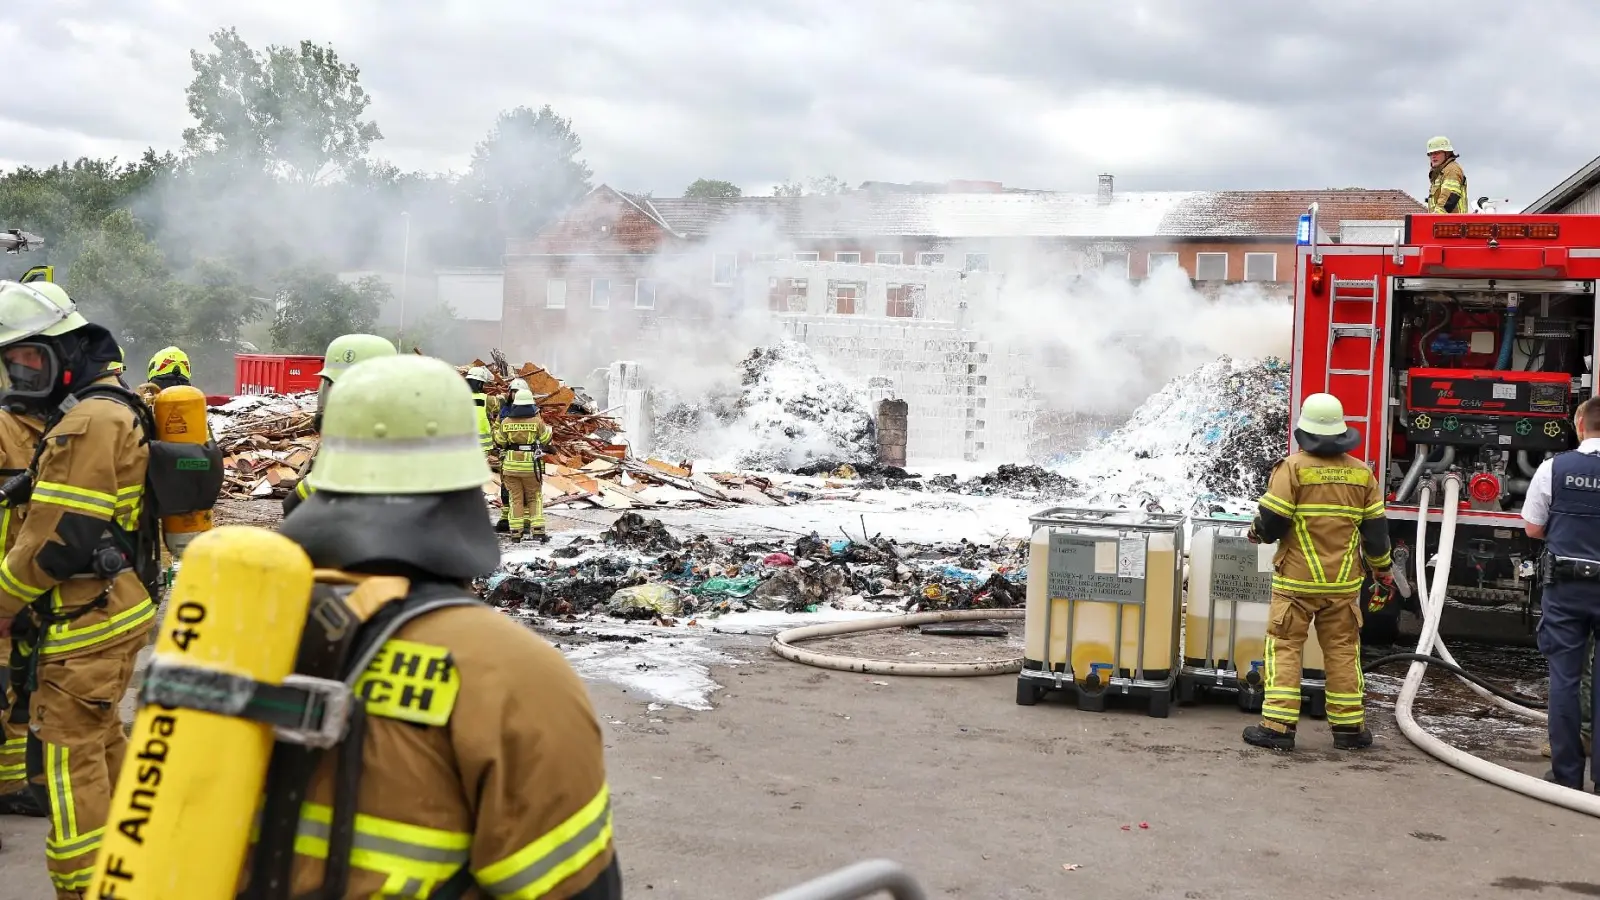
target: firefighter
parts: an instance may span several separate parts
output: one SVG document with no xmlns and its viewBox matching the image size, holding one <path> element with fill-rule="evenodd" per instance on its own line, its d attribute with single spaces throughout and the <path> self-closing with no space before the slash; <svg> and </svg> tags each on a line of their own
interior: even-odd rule
<svg viewBox="0 0 1600 900">
<path fill-rule="evenodd" d="M 354 583 L 350 607 L 370 610 L 356 644 L 378 648 L 344 666 L 365 711 L 364 763 L 354 781 L 336 777 L 343 753 L 324 756 L 310 776 L 305 805 L 291 803 L 284 827 L 264 813 L 259 847 L 292 847 L 289 895 L 347 898 L 393 895 L 500 897 L 620 898 L 622 879 L 612 841 L 611 811 L 600 728 L 581 680 L 555 648 L 474 597 L 468 583 L 499 566 L 500 553 L 481 488 L 491 475 L 477 440 L 477 411 L 454 368 L 435 358 L 400 355 L 363 362 L 343 374 L 326 407 L 323 448 L 310 477 L 315 491 L 280 531 L 305 549 L 324 583 Z M 327 847 L 346 824 L 353 826 L 352 854 L 329 865 Z M 347 819 L 333 812 L 335 788 L 355 791 Z M 285 787 L 269 775 L 266 810 Z M 257 849 L 250 879 L 255 880 L 264 851 Z"/>
<path fill-rule="evenodd" d="M 514 540 L 519 542 L 530 536 L 539 541 L 547 540 L 542 498 L 543 452 L 553 436 L 553 430 L 543 421 L 534 395 L 525 387 L 512 396 L 512 404 L 503 407 L 496 442 L 502 453 L 501 483 L 509 492 L 509 528 Z"/>
<path fill-rule="evenodd" d="M 44 810 L 26 784 L 25 749 L 27 741 L 27 718 L 25 706 L 17 705 L 17 696 L 10 683 L 9 668 L 11 640 L 0 637 L 0 815 L 45 816 Z M 0 482 L 27 471 L 44 424 L 33 417 L 0 412 Z M 21 508 L 0 506 L 0 552 L 11 549 L 22 514 Z"/>
<path fill-rule="evenodd" d="M 465 375 L 477 412 L 478 439 L 480 446 L 488 458 L 491 469 L 497 473 L 501 468 L 495 440 L 495 424 L 499 417 L 501 397 L 486 393 L 487 386 L 493 377 L 487 366 L 472 366 Z M 494 529 L 499 533 L 508 533 L 511 529 L 509 519 L 510 496 L 508 489 L 503 482 L 500 487 L 500 514 Z"/>
<path fill-rule="evenodd" d="M 135 390 L 148 403 L 152 403 L 160 391 L 168 387 L 191 384 L 191 366 L 187 354 L 175 345 L 158 351 L 150 360 L 147 373 L 149 379 Z"/>
<path fill-rule="evenodd" d="M 1596 700 L 1591 677 L 1585 691 L 1583 669 L 1595 663 L 1596 639 L 1600 637 L 1600 518 L 1600 401 L 1590 398 L 1579 405 L 1573 418 L 1579 447 L 1542 462 L 1530 482 L 1522 513 L 1528 536 L 1547 542 L 1541 563 L 1542 611 L 1537 637 L 1540 651 L 1547 657 L 1549 672 L 1548 728 L 1552 767 L 1545 780 L 1575 789 L 1583 789 L 1586 761 L 1592 778 L 1600 768 L 1600 761 L 1595 760 L 1592 740 L 1585 754 L 1581 706 L 1589 705 L 1592 717 Z"/>
<path fill-rule="evenodd" d="M 397 350 L 393 343 L 380 336 L 371 334 L 347 334 L 334 339 L 325 350 L 323 367 L 319 374 L 319 388 L 316 412 L 313 419 L 313 427 L 319 431 L 328 393 L 338 376 L 356 363 L 366 359 L 397 355 Z M 314 457 L 303 466 L 296 486 L 283 500 L 283 514 L 288 517 L 312 491 L 307 475 L 315 461 Z"/>
<path fill-rule="evenodd" d="M 1449 139 L 1443 135 L 1428 140 L 1427 149 L 1430 165 L 1430 184 L 1428 198 L 1428 212 L 1433 213 L 1468 213 L 1468 190 L 1467 179 Z"/>
<path fill-rule="evenodd" d="M 1326 714 L 1337 749 L 1361 749 L 1372 745 L 1372 735 L 1365 725 L 1359 636 L 1362 619 L 1360 596 L 1364 579 L 1358 553 L 1363 556 L 1380 590 L 1392 590 L 1391 557 L 1381 489 L 1369 467 L 1348 452 L 1360 445 L 1360 433 L 1346 424 L 1341 402 L 1330 394 L 1313 394 L 1305 399 L 1293 436 L 1301 449 L 1276 465 L 1247 536 L 1255 543 L 1277 543 L 1265 653 L 1266 672 L 1262 722 L 1243 730 L 1246 744 L 1283 751 L 1293 750 L 1301 700 L 1302 651 L 1313 621 L 1324 654 L 1326 675 Z"/>
<path fill-rule="evenodd" d="M 48 423 L 32 462 L 27 511 L 0 566 L 0 637 L 8 633 L 23 651 L 13 653 L 13 686 L 28 697 L 29 730 L 26 763 L 30 785 L 51 818 L 45 860 L 58 898 L 80 898 L 90 881 L 116 773 L 120 772 L 126 744 L 118 709 L 157 614 L 146 584 L 157 582 L 158 537 L 148 541 L 143 495 L 149 452 L 138 399 L 120 387 L 106 366 L 118 358 L 118 347 L 107 329 L 87 322 L 64 290 L 52 283 L 0 283 L 0 354 L 8 377 L 0 401 L 7 409 L 33 415 Z"/>
</svg>

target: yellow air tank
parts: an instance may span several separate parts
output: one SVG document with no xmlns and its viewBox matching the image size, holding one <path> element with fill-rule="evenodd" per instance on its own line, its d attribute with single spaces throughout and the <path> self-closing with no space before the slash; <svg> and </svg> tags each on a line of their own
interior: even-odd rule
<svg viewBox="0 0 1600 900">
<path fill-rule="evenodd" d="M 185 384 L 164 389 L 155 399 L 152 405 L 159 440 L 175 443 L 206 444 L 210 439 L 205 395 L 198 389 Z M 161 524 L 167 548 L 175 560 L 182 557 L 184 550 L 198 534 L 208 531 L 213 527 L 213 513 L 210 509 L 163 517 Z"/>
<path fill-rule="evenodd" d="M 1183 517 L 1138 511 L 1066 509 L 1051 509 L 1032 517 L 1023 670 L 1019 676 L 1018 702 L 1034 703 L 1044 691 L 1072 684 L 1081 708 L 1102 709 L 1106 692 L 1148 696 L 1151 716 L 1166 716 L 1175 677 L 1179 628 L 1178 592 L 1181 581 Z"/>
<path fill-rule="evenodd" d="M 190 709 L 141 704 L 112 802 L 88 897 L 124 900 L 226 900 L 235 896 L 274 743 L 273 727 L 248 719 Z M 177 666 L 278 685 L 293 671 L 313 584 L 312 563 L 298 545 L 272 531 L 244 526 L 223 526 L 194 539 L 174 587 L 147 678 L 158 678 L 160 666 Z M 166 681 L 196 695 L 216 686 L 189 677 Z"/>
</svg>

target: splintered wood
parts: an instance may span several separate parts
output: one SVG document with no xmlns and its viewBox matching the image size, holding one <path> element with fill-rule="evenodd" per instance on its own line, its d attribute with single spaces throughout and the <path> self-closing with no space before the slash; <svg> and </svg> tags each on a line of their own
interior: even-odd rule
<svg viewBox="0 0 1600 900">
<path fill-rule="evenodd" d="M 519 378 L 525 381 L 554 437 L 544 457 L 545 475 L 543 486 L 545 505 L 590 506 L 611 510 L 681 506 L 783 505 L 795 502 L 788 491 L 766 479 L 750 475 L 695 473 L 690 465 L 632 457 L 621 439 L 621 425 L 586 397 L 531 361 L 513 369 L 497 349 L 488 363 L 480 359 L 458 369 L 464 375 L 473 366 L 488 366 L 493 377 L 485 390 L 509 405 L 510 381 Z M 211 429 L 224 456 L 225 478 L 223 496 L 231 500 L 284 498 L 307 472 L 319 446 L 314 424 L 316 393 L 287 396 L 244 396 L 211 410 Z M 484 488 L 491 505 L 499 506 L 499 474 Z"/>
</svg>

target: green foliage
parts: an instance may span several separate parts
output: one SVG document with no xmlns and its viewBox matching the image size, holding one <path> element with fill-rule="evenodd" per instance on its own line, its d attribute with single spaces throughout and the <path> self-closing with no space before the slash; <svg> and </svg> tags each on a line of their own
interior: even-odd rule
<svg viewBox="0 0 1600 900">
<path fill-rule="evenodd" d="M 825 175 L 803 183 L 797 180 L 787 180 L 775 186 L 773 192 L 774 197 L 796 198 L 803 196 L 822 196 L 842 194 L 850 190 L 848 183 L 832 175 Z"/>
<path fill-rule="evenodd" d="M 191 52 L 191 66 L 196 73 L 186 92 L 188 110 L 197 122 L 182 133 L 186 149 L 193 156 L 216 156 L 236 170 L 263 169 L 300 183 L 321 183 L 332 175 L 341 173 L 366 156 L 371 144 L 383 137 L 375 121 L 363 119 L 372 100 L 359 83 L 360 68 L 342 62 L 333 48 L 302 39 L 297 48 L 271 45 L 257 52 L 240 38 L 236 29 L 230 28 L 211 34 L 212 53 Z"/>
<path fill-rule="evenodd" d="M 485 140 L 476 146 L 468 172 L 462 181 L 462 219 L 481 255 L 475 262 L 497 260 L 504 252 L 506 238 L 531 236 L 591 190 L 592 170 L 578 157 L 583 145 L 570 123 L 547 105 L 537 110 L 524 106 L 501 113 Z"/>
<path fill-rule="evenodd" d="M 710 180 L 701 178 L 690 184 L 684 191 L 684 197 L 688 198 L 709 199 L 737 199 L 742 197 L 742 189 L 733 183 L 722 180 Z"/>
<path fill-rule="evenodd" d="M 60 254 L 70 260 L 56 272 L 87 317 L 112 329 L 120 342 L 139 347 L 155 344 L 181 333 L 181 316 L 178 310 L 171 274 L 161 250 L 147 238 L 130 212 L 124 209 L 109 213 L 92 227 L 75 226 L 61 243 Z"/>
<path fill-rule="evenodd" d="M 276 311 L 271 331 L 275 352 L 316 355 L 322 352 L 333 338 L 352 332 L 371 332 L 381 307 L 392 299 L 392 293 L 387 283 L 377 276 L 366 276 L 353 283 L 342 282 L 336 275 L 314 266 L 298 266 L 285 271 L 278 280 L 274 298 Z"/>
</svg>

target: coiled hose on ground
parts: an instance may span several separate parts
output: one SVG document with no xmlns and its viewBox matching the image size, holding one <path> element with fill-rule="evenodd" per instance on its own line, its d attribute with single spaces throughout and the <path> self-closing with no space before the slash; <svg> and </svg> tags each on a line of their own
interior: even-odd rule
<svg viewBox="0 0 1600 900">
<path fill-rule="evenodd" d="M 1501 787 L 1578 812 L 1600 817 L 1600 795 L 1569 789 L 1479 758 L 1450 745 L 1428 733 L 1413 717 L 1412 707 L 1429 663 L 1414 659 L 1409 668 L 1394 712 L 1402 733 L 1419 748 L 1457 769 Z M 1430 587 L 1426 574 L 1425 540 L 1431 485 L 1424 485 L 1419 500 L 1419 520 L 1417 550 L 1418 589 L 1423 611 L 1423 625 L 1415 653 L 1426 658 L 1435 650 L 1448 662 L 1455 664 L 1437 634 L 1444 605 L 1452 556 L 1461 487 L 1460 474 L 1451 473 L 1446 476 L 1441 506 L 1442 520 L 1435 575 Z M 1495 696 L 1468 681 L 1473 689 L 1489 696 L 1496 704 L 1529 718 L 1542 717 L 1541 713 Z"/>
<path fill-rule="evenodd" d="M 884 675 L 953 677 L 1007 674 L 1019 672 L 1022 666 L 1021 656 L 1004 660 L 937 663 L 891 661 L 826 654 L 793 646 L 801 641 L 928 624 L 982 620 L 1017 620 L 1025 617 L 1025 611 L 1018 609 L 966 610 L 920 613 L 798 627 L 781 632 L 774 637 L 770 646 L 776 655 L 795 662 L 831 670 Z"/>
</svg>

